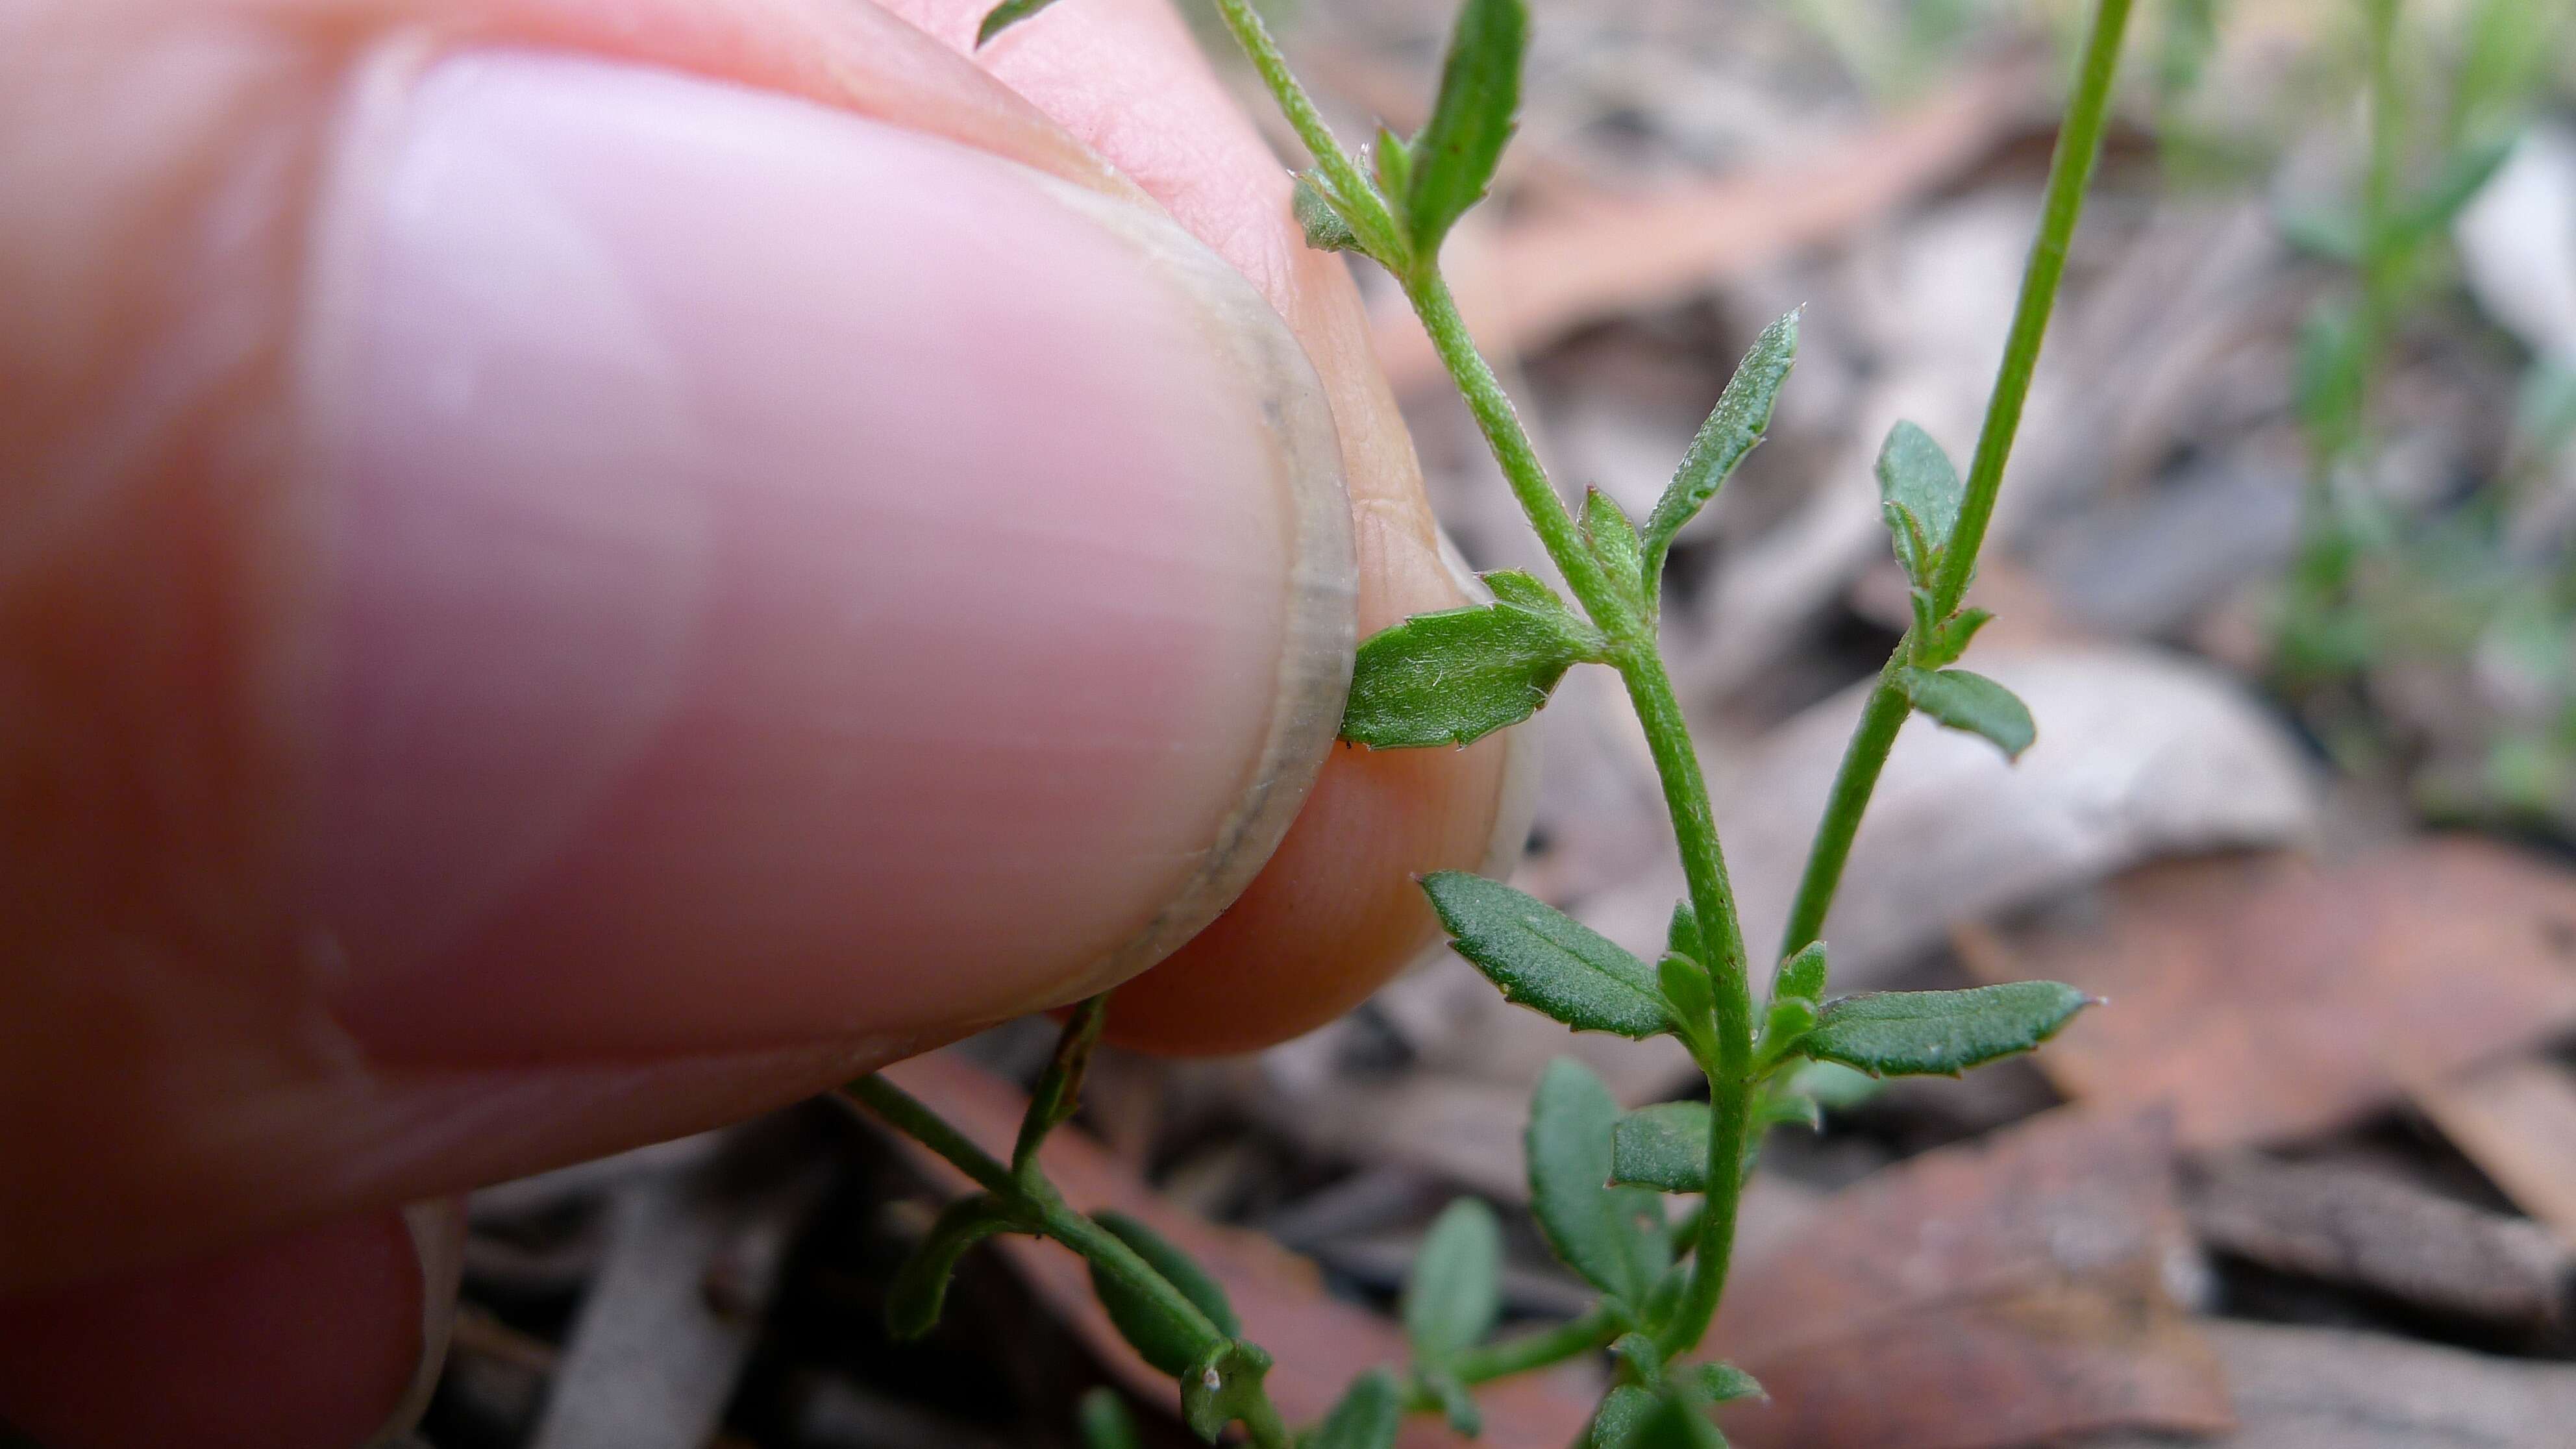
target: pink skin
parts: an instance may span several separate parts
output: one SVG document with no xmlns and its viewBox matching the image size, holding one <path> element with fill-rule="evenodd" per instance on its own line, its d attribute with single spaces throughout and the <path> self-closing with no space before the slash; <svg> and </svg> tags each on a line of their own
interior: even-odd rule
<svg viewBox="0 0 2576 1449">
<path fill-rule="evenodd" d="M 422 1277 L 385 1207 L 736 1118 L 986 1022 L 1084 993 L 1119 946 L 1204 922 L 1241 880 L 1207 886 L 1237 823 L 1270 774 L 1298 660 L 1349 653 L 1311 627 L 1455 602 L 1346 277 L 1294 245 L 1272 165 L 1153 2 L 1098 3 L 1108 59 L 1035 78 L 1037 104 L 858 0 L 19 0 L 0 84 L 0 338 L 0 941 L 0 1322 L 48 1329 L 0 1333 L 0 1409 L 60 1449 L 352 1443 L 382 1420 L 421 1348 Z M 1083 145 L 1098 146 L 1263 290 L 1322 369 L 1361 515 L 1358 609 L 1347 554 L 1297 545 L 1316 452 L 1283 453 L 1317 380 L 1252 287 L 1174 258 L 1177 232 Z M 1452 860 L 1388 854 L 1393 829 L 1336 842 L 1296 877 L 1319 900 Z M 1481 850 L 1493 787 L 1486 773 L 1387 795 L 1387 815 L 1464 820 L 1445 850 Z M 1340 957 L 1392 965 L 1420 934 L 1409 917 Z M 1086 85 L 1154 107 L 1076 105 Z"/>
<path fill-rule="evenodd" d="M 345 979 L 339 1014 L 382 1057 L 443 1059 L 824 1041 L 1051 1004 L 1178 894 L 1243 787 L 1273 704 L 1291 550 L 1254 387 L 1207 355 L 1208 315 L 1177 285 L 1012 165 L 945 142 L 769 95 L 587 61 L 512 54 L 449 58 L 420 80 L 350 168 L 345 270 L 318 292 L 309 374 L 325 429 L 315 488 L 330 549 L 318 612 L 322 738 L 310 929 Z M 597 990 L 598 960 L 619 961 L 619 991 Z"/>
<path fill-rule="evenodd" d="M 91 1445 L 186 1446 L 190 1449 L 347 1449 L 375 1430 L 412 1375 L 421 1340 L 421 1277 L 400 1214 L 383 1211 L 273 1237 L 186 1265 L 12 1302 L 0 1317 L 0 1404 L 13 1422 L 53 1449 Z"/>
<path fill-rule="evenodd" d="M 743 87 L 565 55 L 485 50 L 406 70 L 398 56 L 359 84 L 323 182 L 291 369 L 292 479 L 261 545 L 278 578 L 264 709 L 287 722 L 286 975 L 322 997 L 196 998 L 216 980 L 180 958 L 71 957 L 28 1011 L 104 1079 L 77 1100 L 15 1086 L 0 1111 L 40 1157 L 0 1198 L 8 1280 L 40 1290 L 95 1263 L 165 1259 L 206 1222 L 166 1202 L 215 1204 L 231 1235 L 456 1186 L 738 1115 L 946 1035 L 1083 994 L 1103 960 L 1185 898 L 1257 781 L 1293 650 L 1347 658 L 1348 636 L 1296 638 L 1295 602 L 1317 587 L 1348 616 L 1349 561 L 1300 559 L 1292 493 L 1338 483 L 1290 468 L 1272 415 L 1319 391 L 1307 366 L 1248 372 L 1228 329 L 1270 329 L 1273 361 L 1298 354 L 1246 284 L 1153 251 L 1190 245 L 1173 227 L 954 142 Z M 78 1357 L 24 1336 L 0 1341 L 0 1413 L 47 1427 L 52 1445 L 346 1442 L 350 1395 L 390 1406 L 377 1361 L 418 1351 L 418 1270 L 350 1261 L 345 1225 L 78 1294 Z M 109 1387 L 168 1373 L 198 1430 L 175 1440 Z M 185 1323 L 254 1279 L 233 1338 L 192 1346 Z M 401 1294 L 312 1292 L 360 1270 L 408 1279 Z M 279 1403 L 306 1400 L 319 1438 L 269 1438 Z M 234 1429 L 204 1401 L 248 1357 Z M 247 1346 L 261 1333 L 318 1370 L 287 1373 Z"/>
</svg>

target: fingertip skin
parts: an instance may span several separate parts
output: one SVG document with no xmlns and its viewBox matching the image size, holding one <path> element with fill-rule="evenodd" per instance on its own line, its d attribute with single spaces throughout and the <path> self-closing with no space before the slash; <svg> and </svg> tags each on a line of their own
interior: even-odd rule
<svg viewBox="0 0 2576 1449">
<path fill-rule="evenodd" d="M 346 1449 L 369 1440 L 403 1396 L 420 1357 L 423 1285 L 419 1256 L 398 1212 L 387 1210 L 291 1232 L 208 1258 L 45 1294 L 0 1301 L 0 1417 L 51 1449 Z"/>
<path fill-rule="evenodd" d="M 1464 750 L 1375 751 L 1351 744 L 1336 745 L 1305 808 L 1268 867 L 1228 910 L 1178 952 L 1119 989 L 1111 1004 L 1105 1038 L 1122 1047 L 1165 1055 L 1199 1056 L 1253 1051 L 1316 1029 L 1357 1005 L 1439 939 L 1439 924 L 1416 881 L 1436 870 L 1489 868 L 1513 740 L 1498 734 Z"/>
<path fill-rule="evenodd" d="M 1470 597 L 1440 539 L 1409 437 L 1371 346 L 1365 309 L 1343 258 L 1307 247 L 1291 213 L 1289 176 L 1188 40 L 1172 7 L 1161 0 L 1083 0 L 974 49 L 983 0 L 885 0 L 890 9 L 991 72 L 1115 166 L 1254 283 L 1299 337 L 1323 381 L 1341 439 L 1359 569 L 1358 636 L 1363 639 L 1414 614 L 1460 606 Z M 1514 782 L 1525 784 L 1529 744 L 1515 730 L 1463 750 L 1378 751 L 1337 743 L 1299 817 L 1263 871 L 1225 913 L 1172 956 L 1119 989 L 1109 1015 L 1108 1038 L 1131 1048 L 1188 1056 L 1256 1050 L 1313 1029 L 1350 1009 L 1438 940 L 1438 924 L 1412 877 L 1443 869 L 1493 870 L 1518 853 L 1527 818 Z"/>
</svg>

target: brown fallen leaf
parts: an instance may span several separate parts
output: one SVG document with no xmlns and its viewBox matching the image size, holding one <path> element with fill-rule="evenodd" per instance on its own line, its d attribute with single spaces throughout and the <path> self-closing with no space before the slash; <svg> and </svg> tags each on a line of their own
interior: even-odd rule
<svg viewBox="0 0 2576 1449">
<path fill-rule="evenodd" d="M 2446 1079 L 2417 1085 L 2412 1095 L 2419 1109 L 2516 1204 L 2553 1229 L 2565 1243 L 2576 1247 L 2576 1073 L 2551 1060 L 2535 1059 L 2497 1063 Z"/>
<path fill-rule="evenodd" d="M 2231 1154 L 2205 1165 L 2185 1191 L 2188 1218 L 2206 1246 L 2278 1271 L 2360 1287 L 2436 1313 L 2538 1327 L 2558 1320 L 2568 1305 L 2576 1253 L 2539 1223 L 2447 1198 L 2393 1172 L 2347 1163 L 2281 1161 L 2249 1154 Z"/>
<path fill-rule="evenodd" d="M 2201 1327 L 2227 1366 L 2241 1428 L 2232 1434 L 2199 1443 L 2198 1449 L 2565 1449 L 2576 1437 L 2576 1367 L 2527 1363 L 2372 1334 L 2207 1320 Z M 2084 1441 L 2084 1449 L 2176 1449 L 2170 1438 L 2126 1435 Z"/>
<path fill-rule="evenodd" d="M 1476 244 L 1454 247 L 1444 266 L 1471 332 L 1489 354 L 1507 357 L 1533 348 L 1583 323 L 1651 307 L 1751 274 L 1798 250 L 1836 238 L 1933 190 L 1987 153 L 2020 118 L 2032 90 L 2028 67 L 2008 65 L 1965 78 L 1920 109 L 1843 139 L 1819 154 L 1727 176 L 1709 185 L 1636 197 L 1602 195 L 1515 221 Z M 1442 376 L 1428 338 L 1400 303 L 1376 313 L 1375 350 L 1399 392 Z"/>
<path fill-rule="evenodd" d="M 1737 1275 L 1708 1347 L 1763 1381 L 1772 1399 L 1729 1408 L 1726 1431 L 1742 1449 L 1995 1449 L 2068 1435 L 2135 1427 L 2207 1433 L 2233 1426 L 2219 1363 L 2164 1285 L 2190 1247 L 2172 1191 L 2171 1128 L 2162 1114 L 2122 1117 L 2066 1107 L 1979 1142 L 1929 1153 L 1880 1172 L 1824 1203 L 1805 1226 Z"/>
<path fill-rule="evenodd" d="M 2541 1041 L 2576 1023 L 2576 873 L 2473 838 L 2428 838 L 2325 867 L 2291 852 L 2215 856 L 2146 866 L 2012 930 L 1964 929 L 1954 938 L 1971 972 L 1987 980 L 2057 978 L 2111 1000 L 2035 1058 L 2061 1090 L 2078 1099 L 2174 1105 L 2181 1144 L 2195 1150 L 2274 1141 L 2339 1128 L 2393 1102 L 2406 1078 L 2439 1074 Z"/>
<path fill-rule="evenodd" d="M 1313 1263 L 1257 1232 L 1217 1225 L 1173 1206 L 1090 1137 L 1070 1127 L 1053 1133 L 1041 1151 L 1041 1163 L 1069 1203 L 1088 1212 L 1110 1207 L 1137 1217 L 1186 1252 L 1223 1283 L 1250 1339 L 1265 1346 L 1278 1361 L 1266 1380 L 1273 1399 L 1292 1425 L 1320 1419 L 1359 1372 L 1407 1358 L 1402 1338 L 1388 1319 L 1328 1294 Z M 1173 1382 L 1141 1361 L 1120 1337 L 1093 1295 L 1083 1261 L 1056 1244 L 1016 1236 L 996 1239 L 1013 1268 L 1063 1320 L 1072 1325 L 1125 1385 L 1148 1402 L 1176 1403 Z M 1480 1387 L 1476 1396 L 1485 1413 L 1484 1449 L 1561 1449 L 1586 1426 L 1600 1383 L 1593 1367 L 1580 1364 Z M 928 1103 L 978 1145 L 1007 1158 L 1026 1099 L 1014 1086 L 953 1053 L 937 1052 L 886 1068 L 888 1078 Z M 897 1139 L 925 1173 L 961 1192 L 969 1185 L 964 1176 L 908 1139 Z M 1460 1442 L 1431 1417 L 1410 1419 L 1402 1443 L 1420 1449 Z"/>
</svg>

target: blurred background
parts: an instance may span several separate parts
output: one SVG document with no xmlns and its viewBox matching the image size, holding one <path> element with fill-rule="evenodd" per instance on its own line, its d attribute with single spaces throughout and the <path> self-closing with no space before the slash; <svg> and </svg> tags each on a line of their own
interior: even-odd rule
<svg viewBox="0 0 2576 1449">
<path fill-rule="evenodd" d="M 1972 601 L 1997 612 L 1973 660 L 2028 700 L 2042 733 L 2019 765 L 1918 719 L 1892 757 L 1830 927 L 1838 991 L 2053 976 L 2112 999 L 2044 1051 L 1955 1081 L 1843 1082 L 1821 1133 L 1774 1132 L 1749 1192 L 1737 1279 L 1712 1342 L 1777 1396 L 1721 1422 L 1751 1448 L 2568 1449 L 2576 1444 L 2576 196 L 2576 5 L 2566 0 L 2401 0 L 2383 65 L 2367 40 L 2375 0 L 2141 0 L 2120 107 Z M 1906 610 L 1868 463 L 1900 416 L 1966 457 L 2001 348 L 2082 7 L 2069 0 L 1539 0 L 1524 120 L 1495 195 L 1449 242 L 1448 272 L 1563 487 L 1600 486 L 1641 517 L 1753 334 L 1803 305 L 1803 348 L 1768 441 L 1676 548 L 1666 647 L 1709 763 L 1751 936 L 1775 936 L 1833 765 Z M 895 1347 L 879 1327 L 885 1280 L 957 1182 L 846 1113 L 808 1108 L 489 1191 L 476 1200 L 453 1357 L 419 1442 L 442 1449 L 909 1449 L 1071 1445 L 1082 1391 L 1124 1385 L 1153 1442 L 1183 1443 L 1167 1387 L 1118 1344 L 1069 1254 L 1018 1238 L 970 1254 L 937 1335 Z M 1540 1324 L 1588 1301 L 1528 1226 L 1520 1140 L 1530 1086 L 1552 1055 L 1583 1056 L 1632 1107 L 1698 1084 L 1677 1044 L 1570 1036 L 1440 955 L 1328 1029 L 1253 1058 L 1172 1064 L 1104 1051 L 1052 1171 L 1076 1202 L 1127 1207 L 1220 1271 L 1292 1421 L 1320 1413 L 1353 1370 L 1404 1356 L 1387 1311 L 1429 1218 L 1456 1193 L 1484 1196 L 1508 1224 L 1507 1313 Z M 1650 956 L 1681 886 L 1650 765 L 1611 675 L 1578 670 L 1536 723 L 1545 764 L 1522 886 Z M 1271 17 L 1338 130 L 1420 124 L 1451 0 L 1280 0 Z M 1451 535 L 1478 568 L 1546 566 L 1408 312 L 1382 304 L 1377 332 Z M 1005 1141 L 1054 1028 L 1026 1021 L 900 1069 L 900 1081 Z M 1481 1394 L 1497 1449 L 1559 1449 L 1582 1427 L 1603 1369 L 1580 1363 Z"/>
</svg>

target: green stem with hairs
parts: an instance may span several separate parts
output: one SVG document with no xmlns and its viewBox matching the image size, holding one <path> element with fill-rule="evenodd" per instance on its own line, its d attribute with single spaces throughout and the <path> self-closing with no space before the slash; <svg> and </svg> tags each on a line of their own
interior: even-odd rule
<svg viewBox="0 0 2576 1449">
<path fill-rule="evenodd" d="M 1933 616 L 1942 620 L 1956 611 L 1967 589 L 1988 529 L 2109 115 L 2116 69 L 2133 0 L 2100 0 L 2085 44 L 2070 105 L 2055 146 L 2043 200 L 2040 227 L 2027 262 L 2005 348 L 1968 476 L 1957 524 L 1931 587 Z M 1818 939 L 1875 783 L 1911 706 L 1900 679 L 1916 642 L 1909 630 L 1874 689 L 1837 774 L 1809 854 L 1780 950 L 1782 959 Z"/>
<path fill-rule="evenodd" d="M 1577 525 L 1539 461 L 1515 410 L 1469 334 L 1447 286 L 1426 264 L 1404 280 L 1405 291 L 1535 531 L 1587 614 L 1609 641 L 1608 661 L 1619 671 L 1641 725 L 1667 804 L 1694 913 L 1700 923 L 1714 990 L 1717 1061 L 1703 1064 L 1711 1090 L 1711 1177 L 1689 1285 L 1675 1317 L 1662 1336 L 1668 1354 L 1695 1346 L 1713 1315 L 1723 1287 L 1731 1250 L 1750 1113 L 1752 1009 L 1743 935 L 1703 775 L 1640 593 L 1615 583 L 1586 546 Z"/>
<path fill-rule="evenodd" d="M 1312 158 L 1349 204 L 1374 208 L 1375 218 L 1390 236 L 1398 231 L 1372 183 L 1332 135 L 1316 106 L 1292 73 L 1269 28 L 1249 0 L 1215 0 L 1219 16 L 1260 77 Z"/>
<path fill-rule="evenodd" d="M 971 1141 L 924 1104 L 881 1075 L 870 1074 L 844 1086 L 844 1097 L 940 1156 L 990 1192 L 1021 1210 L 1041 1231 L 1146 1298 L 1210 1343 L 1227 1337 L 1199 1306 L 1133 1249 L 1087 1215 L 1072 1209 L 1049 1181 L 1032 1169 L 1018 1173 Z M 1287 1449 L 1293 1439 L 1265 1394 L 1258 1396 L 1244 1419 L 1254 1443 L 1264 1449 Z M 1068 1032 L 1082 1030 L 1080 1021 L 1068 1025 Z"/>
<path fill-rule="evenodd" d="M 1597 1304 L 1587 1312 L 1556 1327 L 1470 1348 L 1448 1363 L 1449 1370 L 1460 1382 L 1472 1385 L 1533 1370 L 1601 1349 L 1624 1328 L 1624 1320 L 1603 1304 Z M 1437 1408 L 1436 1403 L 1423 1403 L 1418 1408 Z"/>
</svg>

